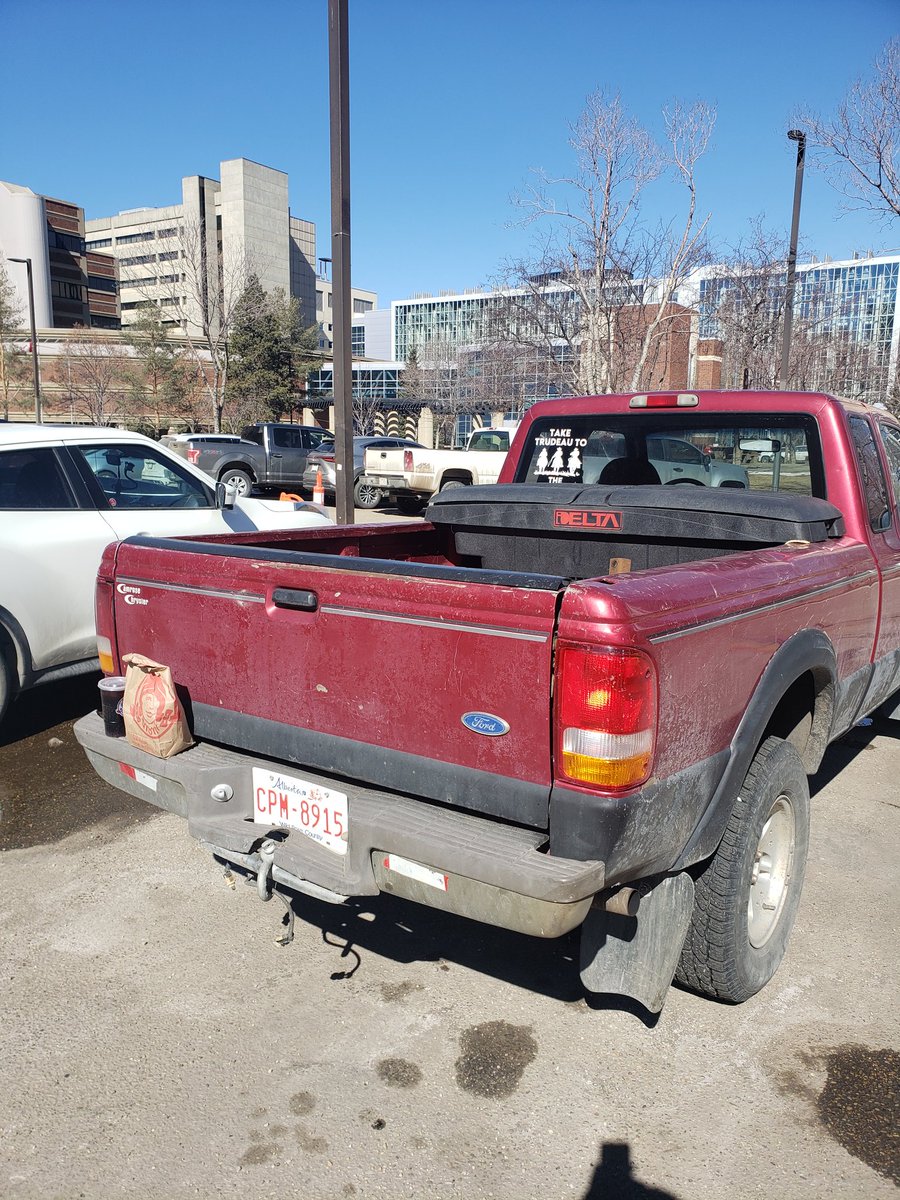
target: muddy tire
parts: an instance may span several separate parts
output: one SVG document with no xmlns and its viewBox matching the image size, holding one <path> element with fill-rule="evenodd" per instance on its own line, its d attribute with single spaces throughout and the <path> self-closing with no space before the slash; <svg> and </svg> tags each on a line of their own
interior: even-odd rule
<svg viewBox="0 0 900 1200">
<path fill-rule="evenodd" d="M 0 724 L 2 724 L 4 717 L 13 698 L 16 690 L 14 668 L 14 660 L 11 649 L 1 635 L 0 637 Z"/>
<path fill-rule="evenodd" d="M 738 1004 L 758 992 L 773 976 L 783 957 L 799 904 L 807 856 L 809 824 L 809 791 L 806 773 L 796 749 L 782 739 L 768 738 L 760 747 L 749 768 L 719 848 L 695 878 L 695 900 L 693 916 L 675 977 L 680 984 L 715 999 Z"/>
</svg>

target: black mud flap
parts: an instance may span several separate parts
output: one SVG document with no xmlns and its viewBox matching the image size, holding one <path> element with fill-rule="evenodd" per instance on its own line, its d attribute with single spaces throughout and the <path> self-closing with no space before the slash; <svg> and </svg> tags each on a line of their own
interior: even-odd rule
<svg viewBox="0 0 900 1200">
<path fill-rule="evenodd" d="M 580 974 L 584 986 L 589 992 L 619 994 L 633 998 L 654 1014 L 660 1011 L 675 971 L 693 911 L 694 882 L 686 872 L 652 881 L 648 880 L 640 887 L 640 904 L 635 917 L 608 911 L 598 902 L 587 915 L 582 927 Z"/>
</svg>

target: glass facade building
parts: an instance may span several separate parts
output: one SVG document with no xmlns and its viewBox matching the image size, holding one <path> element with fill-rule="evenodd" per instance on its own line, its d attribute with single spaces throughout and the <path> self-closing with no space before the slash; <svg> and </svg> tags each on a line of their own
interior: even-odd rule
<svg viewBox="0 0 900 1200">
<path fill-rule="evenodd" d="M 896 386 L 900 335 L 900 255 L 888 255 L 833 262 L 813 262 L 797 266 L 793 311 L 792 358 L 801 360 L 794 368 L 802 386 L 817 387 L 870 401 L 882 400 Z M 778 340 L 787 276 L 782 271 L 736 277 L 709 267 L 698 273 L 687 289 L 693 294 L 684 303 L 694 302 L 699 312 L 699 338 L 728 338 L 728 331 L 720 316 L 729 306 L 734 320 L 740 321 L 742 304 L 759 303 L 766 309 L 766 317 Z M 780 354 L 780 340 L 774 349 Z"/>
</svg>

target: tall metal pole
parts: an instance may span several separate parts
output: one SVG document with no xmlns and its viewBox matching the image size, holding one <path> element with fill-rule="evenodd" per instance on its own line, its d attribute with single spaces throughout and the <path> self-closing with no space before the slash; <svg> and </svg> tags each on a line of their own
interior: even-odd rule
<svg viewBox="0 0 900 1200">
<path fill-rule="evenodd" d="M 787 267 L 787 271 L 781 364 L 779 376 L 780 387 L 784 389 L 788 385 L 790 366 L 790 355 L 795 285 L 795 277 L 805 153 L 806 136 L 803 131 L 794 129 L 788 131 L 787 135 L 790 140 L 797 142 L 797 150 L 793 210 Z"/>
<path fill-rule="evenodd" d="M 353 421 L 350 322 L 351 311 L 350 256 L 349 109 L 348 0 L 329 0 L 329 51 L 330 107 L 333 330 L 333 388 L 335 404 L 336 516 L 338 524 L 354 523 L 353 489 Z"/>
<path fill-rule="evenodd" d="M 38 349 L 35 315 L 33 280 L 31 258 L 18 258 L 10 257 L 8 261 L 26 264 L 31 338 L 33 377 L 33 385 L 35 397 L 35 422 L 38 424 L 42 423 L 42 407 Z"/>
</svg>

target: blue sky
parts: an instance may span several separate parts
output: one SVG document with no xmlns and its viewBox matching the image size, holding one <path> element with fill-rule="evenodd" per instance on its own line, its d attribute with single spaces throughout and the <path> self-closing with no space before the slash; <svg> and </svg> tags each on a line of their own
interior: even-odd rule
<svg viewBox="0 0 900 1200">
<path fill-rule="evenodd" d="M 503 259 L 525 253 L 534 234 L 518 227 L 510 198 L 527 184 L 532 167 L 561 175 L 572 166 L 566 137 L 588 94 L 600 88 L 617 91 L 633 114 L 659 133 L 661 108 L 674 98 L 707 100 L 719 110 L 714 140 L 699 172 L 699 203 L 720 243 L 737 241 L 752 218 L 764 213 L 767 226 L 786 230 L 791 212 L 795 150 L 784 134 L 799 105 L 829 111 L 900 27 L 900 0 L 702 0 L 678 4 L 644 0 L 350 0 L 352 271 L 354 283 L 377 291 L 381 305 L 417 293 L 478 287 L 494 278 Z M 317 222 L 318 254 L 330 256 L 327 0 L 184 1 L 141 4 L 129 0 L 0 0 L 0 45 L 4 45 L 4 128 L 0 152 L 0 177 L 83 205 L 89 218 L 133 207 L 179 202 L 182 175 L 217 175 L 220 160 L 243 156 L 288 172 L 292 213 Z M 806 171 L 800 241 L 806 254 L 848 256 L 855 250 L 900 248 L 900 233 L 857 213 L 842 214 L 842 200 L 815 171 Z M 662 187 L 651 199 L 662 214 L 672 200 Z"/>
</svg>

